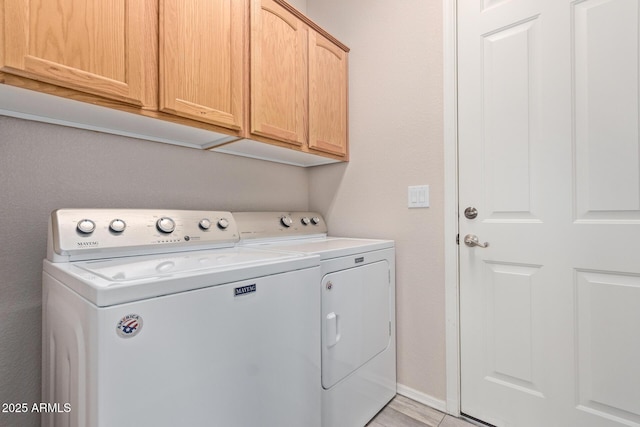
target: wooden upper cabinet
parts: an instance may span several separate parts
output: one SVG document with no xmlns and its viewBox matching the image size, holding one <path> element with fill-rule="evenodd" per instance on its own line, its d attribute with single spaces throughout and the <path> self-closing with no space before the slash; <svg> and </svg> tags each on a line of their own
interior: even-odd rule
<svg viewBox="0 0 640 427">
<path fill-rule="evenodd" d="M 348 78 L 347 53 L 319 33 L 310 29 L 309 36 L 309 148 L 341 156 L 347 156 L 348 114 Z"/>
<path fill-rule="evenodd" d="M 235 142 L 238 147 L 235 152 L 293 164 L 321 164 L 315 160 L 348 161 L 347 84 L 347 61 L 349 49 L 283 0 L 0 0 L 0 84 L 28 89 L 212 132 L 217 135 L 211 141 L 196 137 L 199 147 L 223 147 L 230 153 Z M 158 137 L 139 121 L 125 124 L 115 123 L 103 110 L 95 109 L 87 115 L 67 122 L 98 128 L 137 135 Z M 65 121 L 48 112 L 41 117 Z M 193 137 L 183 128 L 186 140 Z"/>
<path fill-rule="evenodd" d="M 348 84 L 348 48 L 326 33 L 313 22 L 282 0 L 251 0 L 251 137 L 278 145 L 292 144 L 301 151 L 327 156 L 340 160 L 348 160 L 348 114 L 347 110 Z"/>
<path fill-rule="evenodd" d="M 307 37 L 308 27 L 294 15 L 272 0 L 251 0 L 251 133 L 257 135 L 300 146 L 307 144 Z"/>
<path fill-rule="evenodd" d="M 102 0 L 98 1 L 76 0 L 6 0 L 1 3 L 0 19 L 4 27 L 4 46 L 0 47 L 0 71 L 125 102 L 148 109 L 157 109 L 157 0 Z"/>
<path fill-rule="evenodd" d="M 247 23 L 248 5 L 247 0 L 194 0 L 188 1 L 160 0 L 160 26 L 159 30 L 160 46 L 160 110 L 169 113 L 220 126 L 234 130 L 240 130 L 243 124 L 244 84 L 246 73 L 244 66 L 245 47 L 244 36 Z"/>
</svg>

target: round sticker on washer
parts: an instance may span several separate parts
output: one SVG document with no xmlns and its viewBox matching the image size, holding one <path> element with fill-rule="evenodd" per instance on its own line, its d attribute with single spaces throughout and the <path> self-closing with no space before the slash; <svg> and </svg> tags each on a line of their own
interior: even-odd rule
<svg viewBox="0 0 640 427">
<path fill-rule="evenodd" d="M 134 336 L 138 334 L 142 328 L 143 324 L 142 317 L 137 314 L 129 314 L 120 319 L 117 325 L 116 331 L 119 336 L 125 338 L 129 338 Z"/>
</svg>

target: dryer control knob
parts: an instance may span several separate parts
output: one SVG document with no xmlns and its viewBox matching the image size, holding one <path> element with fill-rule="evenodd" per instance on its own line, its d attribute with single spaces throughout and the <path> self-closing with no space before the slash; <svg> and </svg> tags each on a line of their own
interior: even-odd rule
<svg viewBox="0 0 640 427">
<path fill-rule="evenodd" d="M 85 234 L 90 234 L 95 230 L 96 226 L 94 222 L 92 220 L 88 219 L 81 219 L 77 224 L 77 230 L 82 233 Z"/>
<path fill-rule="evenodd" d="M 312 216 L 311 221 L 314 225 L 318 225 L 320 222 L 320 218 L 318 217 L 313 217 Z"/>
<path fill-rule="evenodd" d="M 175 223 L 171 218 L 167 217 L 162 217 L 156 222 L 156 226 L 159 231 L 167 234 L 173 232 L 175 229 Z"/>
<path fill-rule="evenodd" d="M 110 223 L 109 227 L 112 232 L 119 233 L 125 230 L 126 226 L 126 224 L 123 220 L 119 219 L 115 219 Z"/>
<path fill-rule="evenodd" d="M 293 221 L 290 216 L 286 215 L 281 217 L 280 221 L 283 226 L 287 228 L 291 226 L 293 223 Z"/>
<path fill-rule="evenodd" d="M 199 227 L 203 230 L 209 230 L 211 226 L 211 222 L 209 219 L 205 218 L 204 218 L 199 221 Z"/>
<path fill-rule="evenodd" d="M 219 228 L 224 230 L 225 229 L 229 226 L 229 222 L 226 218 L 222 218 L 220 219 L 219 219 L 217 224 Z"/>
<path fill-rule="evenodd" d="M 304 217 L 301 219 L 301 223 L 306 226 L 310 224 L 311 222 L 311 221 L 308 217 Z"/>
</svg>

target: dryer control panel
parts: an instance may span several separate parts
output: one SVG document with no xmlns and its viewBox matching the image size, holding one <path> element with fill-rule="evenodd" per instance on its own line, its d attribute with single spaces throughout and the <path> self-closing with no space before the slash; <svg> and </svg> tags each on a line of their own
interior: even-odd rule
<svg viewBox="0 0 640 427">
<path fill-rule="evenodd" d="M 319 213 L 313 212 L 233 212 L 233 216 L 237 222 L 241 241 L 267 239 L 284 238 L 307 237 L 317 235 L 327 236 L 327 227 L 323 218 Z"/>
<path fill-rule="evenodd" d="M 47 258 L 52 262 L 126 256 L 233 246 L 239 241 L 239 235 L 235 220 L 230 212 L 222 211 L 157 210 L 147 209 L 61 209 L 53 212 L 51 216 Z"/>
</svg>

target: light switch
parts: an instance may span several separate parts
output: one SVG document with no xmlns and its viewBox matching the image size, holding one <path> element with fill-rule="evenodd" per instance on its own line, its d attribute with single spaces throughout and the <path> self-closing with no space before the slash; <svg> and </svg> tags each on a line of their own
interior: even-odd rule
<svg viewBox="0 0 640 427">
<path fill-rule="evenodd" d="M 422 185 L 420 186 L 408 186 L 408 208 L 424 208 L 429 207 L 429 185 Z"/>
</svg>

